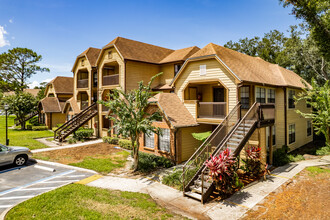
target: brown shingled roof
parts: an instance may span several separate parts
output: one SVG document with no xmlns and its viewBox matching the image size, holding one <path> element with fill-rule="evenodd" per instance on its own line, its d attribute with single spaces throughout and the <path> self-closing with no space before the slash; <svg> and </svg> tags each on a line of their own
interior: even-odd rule
<svg viewBox="0 0 330 220">
<path fill-rule="evenodd" d="M 55 91 L 55 93 L 60 94 L 73 94 L 73 90 L 74 84 L 73 77 L 69 77 L 57 76 L 57 77 L 50 81 L 47 85 L 47 86 L 51 84 L 52 84 Z"/>
<path fill-rule="evenodd" d="M 258 83 L 278 86 L 282 86 L 305 87 L 303 83 L 301 82 L 302 78 L 292 71 L 286 69 L 281 67 L 276 64 L 269 63 L 258 57 L 254 57 L 240 53 L 236 51 L 211 43 L 206 46 L 191 56 L 190 58 L 194 58 L 199 57 L 210 55 L 217 55 L 237 76 L 241 81 L 253 82 Z"/>
<path fill-rule="evenodd" d="M 55 97 L 46 97 L 40 101 L 40 103 L 42 106 L 44 112 L 47 113 L 55 113 L 62 112 L 62 108 L 64 105 L 64 104 L 59 102 L 59 100 Z"/>
<path fill-rule="evenodd" d="M 33 95 L 35 97 L 36 97 L 38 93 L 40 90 L 41 89 L 24 89 L 23 92 L 29 93 Z M 14 95 L 16 93 L 13 91 L 9 91 L 11 92 L 4 92 L 4 96 Z"/>
<path fill-rule="evenodd" d="M 158 64 L 162 63 L 166 63 L 178 61 L 183 61 L 200 49 L 197 46 L 180 49 L 178 50 L 174 50 L 145 43 L 124 38 L 120 37 L 117 37 L 104 47 L 106 48 L 110 46 L 115 45 L 124 59 L 153 63 Z"/>
<path fill-rule="evenodd" d="M 91 66 L 96 66 L 96 62 L 98 57 L 101 50 L 101 49 L 90 47 L 78 56 L 79 57 L 86 55 L 87 58 Z"/>
<path fill-rule="evenodd" d="M 175 128 L 184 127 L 195 126 L 199 125 L 187 109 L 183 104 L 176 94 L 172 93 L 160 93 L 155 96 L 152 98 L 148 100 L 151 102 L 155 102 L 160 106 L 160 110 L 164 113 L 166 117 Z"/>
<path fill-rule="evenodd" d="M 166 63 L 178 61 L 184 61 L 188 58 L 195 53 L 201 49 L 193 45 L 193 47 L 191 47 L 180 49 L 174 51 L 170 54 L 160 61 L 160 63 Z"/>
<path fill-rule="evenodd" d="M 65 102 L 65 104 L 62 109 L 63 109 L 63 113 L 67 108 L 69 105 L 72 109 L 74 114 L 78 114 L 80 111 L 79 107 L 74 97 L 73 97 L 69 99 Z"/>
</svg>

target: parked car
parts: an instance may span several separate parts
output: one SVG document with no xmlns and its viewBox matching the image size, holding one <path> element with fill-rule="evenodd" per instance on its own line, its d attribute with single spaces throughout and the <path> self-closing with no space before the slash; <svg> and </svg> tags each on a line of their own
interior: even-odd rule
<svg viewBox="0 0 330 220">
<path fill-rule="evenodd" d="M 0 165 L 4 165 L 13 164 L 17 166 L 21 166 L 26 164 L 30 156 L 31 157 L 32 156 L 32 152 L 28 148 L 24 147 L 9 146 L 5 146 L 1 144 L 0 145 Z"/>
</svg>

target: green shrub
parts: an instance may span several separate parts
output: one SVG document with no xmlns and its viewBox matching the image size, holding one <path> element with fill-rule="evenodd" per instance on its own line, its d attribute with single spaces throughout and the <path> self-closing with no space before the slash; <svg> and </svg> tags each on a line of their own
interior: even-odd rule
<svg viewBox="0 0 330 220">
<path fill-rule="evenodd" d="M 82 140 L 90 138 L 93 134 L 94 133 L 94 129 L 90 128 L 79 128 L 74 134 L 74 138 L 80 141 L 82 141 Z"/>
<path fill-rule="evenodd" d="M 64 124 L 62 123 L 58 124 L 57 123 L 56 127 L 60 127 Z"/>
<path fill-rule="evenodd" d="M 52 131 L 54 131 L 58 129 L 58 127 L 52 127 Z"/>
<path fill-rule="evenodd" d="M 32 125 L 28 125 L 26 126 L 27 130 L 32 130 Z"/>
<path fill-rule="evenodd" d="M 117 145 L 119 141 L 119 138 L 115 137 L 112 137 L 106 136 L 102 138 L 104 143 L 107 143 Z"/>
<path fill-rule="evenodd" d="M 183 172 L 181 171 L 183 170 L 175 170 L 174 168 L 173 172 L 167 175 L 163 176 L 162 183 L 169 186 L 174 187 L 177 189 L 182 190 L 182 183 L 180 178 Z"/>
<path fill-rule="evenodd" d="M 106 143 L 110 143 L 110 141 L 111 137 L 107 136 L 103 136 L 105 137 L 102 137 L 103 142 Z"/>
<path fill-rule="evenodd" d="M 290 162 L 290 160 L 289 160 L 287 152 L 288 152 L 288 147 L 284 145 L 283 144 L 282 148 L 276 149 L 273 154 L 273 165 L 276 166 L 282 166 Z"/>
<path fill-rule="evenodd" d="M 316 155 L 329 155 L 330 153 L 330 145 L 326 145 L 328 146 L 325 146 L 316 151 Z"/>
<path fill-rule="evenodd" d="M 75 138 L 71 137 L 67 140 L 69 144 L 73 144 L 77 142 L 77 140 Z"/>
<path fill-rule="evenodd" d="M 48 127 L 46 126 L 32 126 L 32 130 L 35 131 L 48 130 Z"/>
<path fill-rule="evenodd" d="M 141 152 L 139 152 L 139 162 L 138 167 L 139 171 L 144 172 L 149 172 L 157 168 L 168 168 L 174 165 L 172 161 L 169 159 L 164 157 L 156 156 L 157 155 Z"/>
<path fill-rule="evenodd" d="M 292 162 L 297 162 L 303 160 L 304 160 L 306 159 L 302 156 L 304 155 L 299 155 L 299 154 L 295 156 L 291 154 L 289 154 L 288 157 L 289 161 Z"/>
<path fill-rule="evenodd" d="M 119 138 L 118 144 L 120 147 L 125 149 L 132 150 L 131 140 L 130 142 L 130 140 L 120 139 Z"/>
<path fill-rule="evenodd" d="M 39 118 L 40 117 L 36 116 L 30 119 L 28 120 L 30 121 L 28 121 L 30 125 L 35 126 L 40 126 L 39 119 Z"/>
</svg>

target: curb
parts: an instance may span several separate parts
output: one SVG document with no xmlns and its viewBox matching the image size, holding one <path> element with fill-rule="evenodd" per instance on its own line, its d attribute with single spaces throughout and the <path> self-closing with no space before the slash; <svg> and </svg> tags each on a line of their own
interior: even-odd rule
<svg viewBox="0 0 330 220">
<path fill-rule="evenodd" d="M 63 149 L 79 147 L 84 146 L 100 143 L 104 142 L 103 141 L 102 139 L 98 139 L 100 140 L 90 141 L 86 142 L 77 144 L 68 145 L 64 146 L 52 147 L 45 148 L 33 150 L 30 152 L 35 153 L 44 152 L 48 151 L 59 150 Z"/>
<path fill-rule="evenodd" d="M 74 183 L 75 184 L 80 184 L 85 185 L 98 179 L 102 178 L 104 176 L 100 175 L 97 174 L 86 178 Z"/>
<path fill-rule="evenodd" d="M 83 168 L 67 165 L 54 162 L 45 161 L 41 160 L 36 160 L 38 164 L 39 163 L 44 164 L 52 166 L 57 166 L 65 168 L 72 169 L 80 171 L 87 172 L 95 174 L 99 174 L 95 171 Z"/>
</svg>

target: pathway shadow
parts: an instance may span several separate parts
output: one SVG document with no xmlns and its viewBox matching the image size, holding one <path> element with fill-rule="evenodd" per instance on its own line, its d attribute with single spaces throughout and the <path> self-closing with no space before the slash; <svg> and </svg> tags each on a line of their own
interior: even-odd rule
<svg viewBox="0 0 330 220">
<path fill-rule="evenodd" d="M 223 200 L 225 206 L 228 206 L 233 207 L 239 205 L 240 205 L 245 202 L 248 198 L 252 197 L 252 194 L 248 192 L 240 191 L 239 191 L 227 199 Z"/>
</svg>

